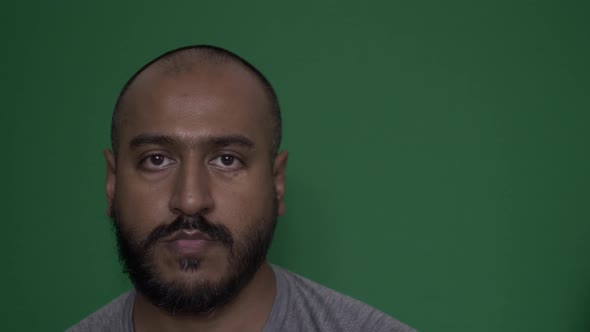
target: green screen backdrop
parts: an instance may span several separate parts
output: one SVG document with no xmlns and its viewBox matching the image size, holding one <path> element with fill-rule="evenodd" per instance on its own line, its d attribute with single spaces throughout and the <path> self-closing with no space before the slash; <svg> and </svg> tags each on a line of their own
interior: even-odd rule
<svg viewBox="0 0 590 332">
<path fill-rule="evenodd" d="M 271 261 L 367 303 L 423 331 L 590 331 L 590 114 L 590 7 L 588 1 L 317 1 L 313 2 L 249 1 L 233 2 L 195 1 L 34 1 L 2 4 L 2 135 L 4 144 L 2 180 L 2 331 L 62 331 L 130 287 L 118 264 L 109 219 L 105 216 L 104 167 L 101 150 L 109 146 L 110 114 L 120 87 L 140 66 L 165 51 L 188 44 L 204 43 L 219 45 L 240 54 L 261 69 L 275 86 L 284 112 L 284 148 L 290 151 L 287 188 L 287 215 L 281 218 L 270 256 Z"/>
</svg>

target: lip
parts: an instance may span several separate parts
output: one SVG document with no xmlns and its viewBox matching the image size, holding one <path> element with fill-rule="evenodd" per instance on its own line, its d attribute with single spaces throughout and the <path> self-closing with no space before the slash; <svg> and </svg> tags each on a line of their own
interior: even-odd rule
<svg viewBox="0 0 590 332">
<path fill-rule="evenodd" d="M 181 240 L 195 240 L 214 241 L 210 236 L 204 233 L 197 230 L 183 230 L 173 234 L 170 238 L 167 239 L 163 242 L 171 242 Z"/>
<path fill-rule="evenodd" d="M 206 234 L 196 230 L 184 230 L 176 233 L 169 238 L 164 241 L 172 250 L 182 254 L 193 254 L 203 250 L 209 245 L 215 241 L 211 237 Z"/>
</svg>

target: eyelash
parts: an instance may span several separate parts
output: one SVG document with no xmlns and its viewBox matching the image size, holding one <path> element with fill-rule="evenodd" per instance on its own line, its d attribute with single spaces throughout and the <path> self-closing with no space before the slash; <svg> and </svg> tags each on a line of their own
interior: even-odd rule
<svg viewBox="0 0 590 332">
<path fill-rule="evenodd" d="M 231 172 L 239 170 L 245 166 L 245 165 L 244 161 L 240 158 L 232 154 L 225 153 L 217 156 L 209 161 L 208 163 L 223 171 L 226 171 Z M 237 163 L 239 164 L 236 166 L 221 166 L 214 164 L 214 161 L 224 157 L 228 157 L 232 158 L 232 164 Z M 224 163 L 221 160 L 220 163 Z"/>
<path fill-rule="evenodd" d="M 161 153 L 154 153 L 145 157 L 140 161 L 139 166 L 143 168 L 148 171 L 158 171 L 163 169 L 172 164 L 176 163 L 177 162 L 173 159 Z M 156 157 L 161 157 L 164 161 L 168 160 L 170 162 L 163 167 L 160 165 L 155 165 L 152 170 L 151 167 L 146 165 L 146 163 L 151 160 L 149 159 Z"/>
<path fill-rule="evenodd" d="M 223 153 L 210 160 L 208 164 L 212 165 L 218 169 L 224 171 L 233 172 L 245 167 L 245 163 L 242 158 L 241 158 L 229 153 Z M 174 159 L 169 157 L 164 154 L 160 153 L 154 153 L 145 157 L 140 161 L 139 166 L 147 171 L 156 172 L 164 169 L 168 166 L 177 163 Z M 220 165 L 213 162 L 223 157 L 228 157 L 232 158 L 232 164 L 236 163 L 240 164 L 238 166 L 234 166 Z M 151 166 L 147 166 L 146 163 L 150 161 L 150 159 L 157 157 L 162 158 L 164 164 L 168 160 L 169 162 L 163 166 L 159 165 Z M 237 169 L 229 169 L 234 167 Z M 221 160 L 220 163 L 224 163 Z"/>
</svg>

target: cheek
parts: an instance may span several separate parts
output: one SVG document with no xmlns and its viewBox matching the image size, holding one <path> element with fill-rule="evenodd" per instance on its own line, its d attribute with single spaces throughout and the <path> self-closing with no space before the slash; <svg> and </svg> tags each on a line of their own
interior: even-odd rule
<svg viewBox="0 0 590 332">
<path fill-rule="evenodd" d="M 137 233 L 142 238 L 146 236 L 152 229 L 167 221 L 168 214 L 168 201 L 163 198 L 166 192 L 161 186 L 149 184 L 134 180 L 133 176 L 126 176 L 123 172 L 117 180 L 115 203 L 122 223 L 129 229 Z"/>
<path fill-rule="evenodd" d="M 217 186 L 214 198 L 216 205 L 215 211 L 218 217 L 216 221 L 226 224 L 231 229 L 240 232 L 251 227 L 269 217 L 273 205 L 274 191 L 272 180 L 269 176 L 257 176 L 243 182 L 230 184 L 224 184 Z"/>
</svg>

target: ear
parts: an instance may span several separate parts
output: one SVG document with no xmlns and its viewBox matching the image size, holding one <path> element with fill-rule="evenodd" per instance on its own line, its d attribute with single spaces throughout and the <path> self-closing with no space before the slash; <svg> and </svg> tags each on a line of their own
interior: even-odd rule
<svg viewBox="0 0 590 332">
<path fill-rule="evenodd" d="M 115 158 L 113 154 L 110 150 L 106 149 L 103 152 L 106 163 L 106 187 L 107 209 L 107 215 L 111 218 L 113 215 L 113 206 L 115 194 L 116 176 L 116 163 Z"/>
<path fill-rule="evenodd" d="M 275 191 L 277 196 L 278 208 L 278 215 L 283 215 L 286 209 L 284 199 L 285 192 L 286 172 L 286 168 L 288 157 L 288 151 L 283 151 L 275 157 L 273 168 L 273 175 L 274 179 Z"/>
</svg>

